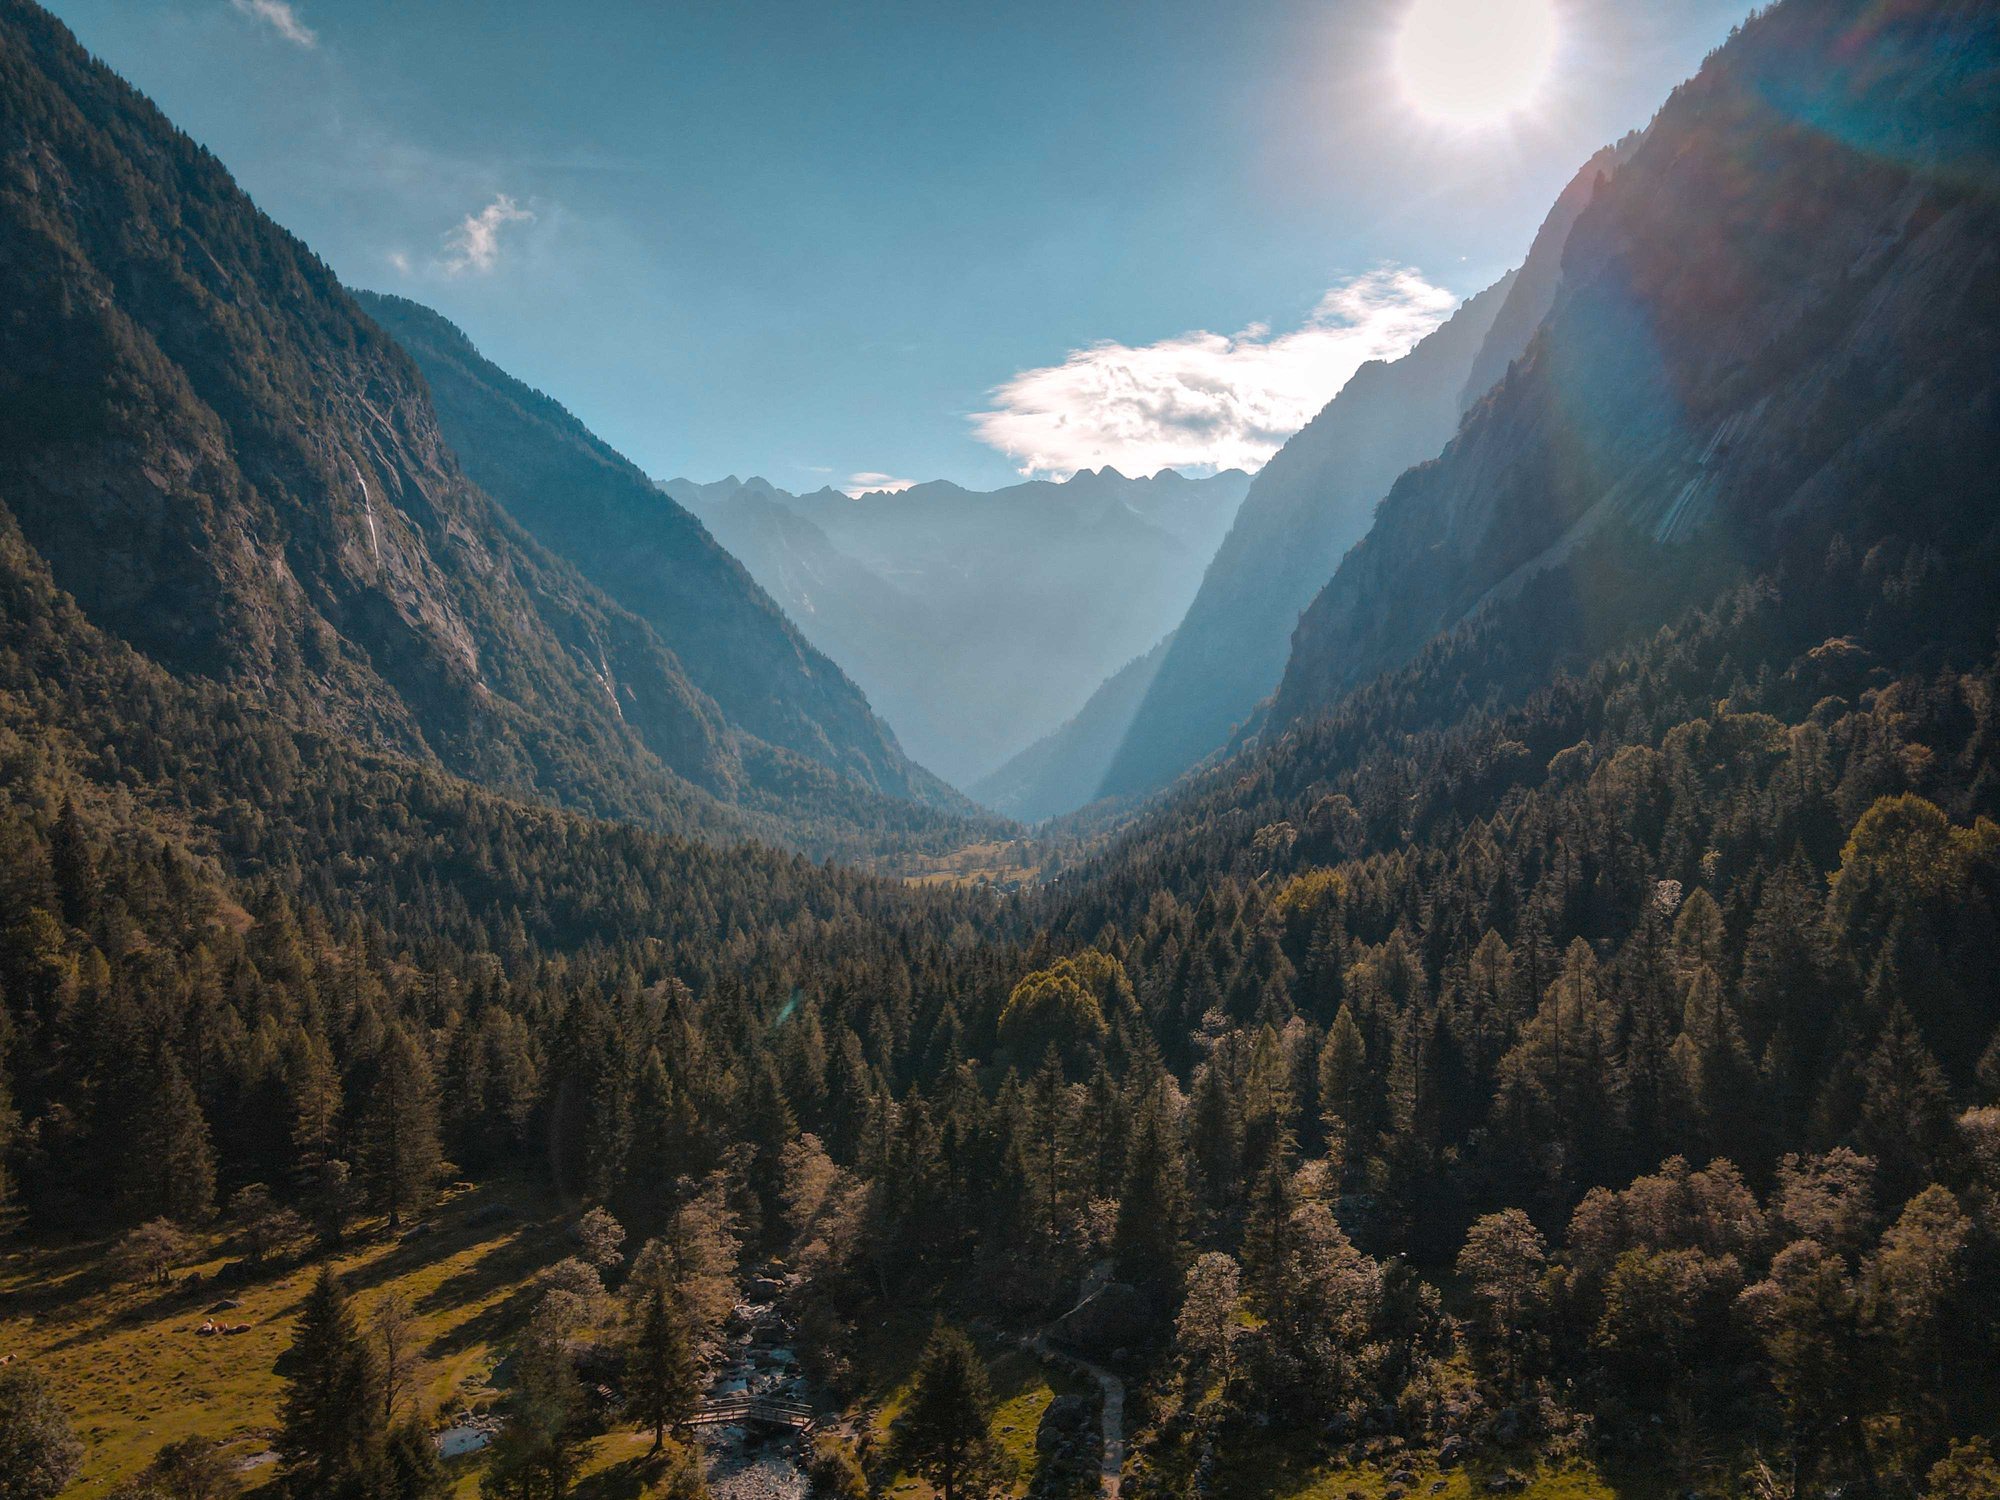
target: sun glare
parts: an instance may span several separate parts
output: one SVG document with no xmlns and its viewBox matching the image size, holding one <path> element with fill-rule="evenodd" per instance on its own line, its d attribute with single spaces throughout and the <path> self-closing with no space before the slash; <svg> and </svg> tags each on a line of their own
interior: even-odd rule
<svg viewBox="0 0 2000 1500">
<path fill-rule="evenodd" d="M 1417 109 L 1435 119 L 1466 128 L 1495 124 L 1531 104 L 1550 70 L 1556 48 L 1557 28 L 1553 0 L 1412 0 L 1396 44 L 1396 71 L 1405 94 Z"/>
</svg>

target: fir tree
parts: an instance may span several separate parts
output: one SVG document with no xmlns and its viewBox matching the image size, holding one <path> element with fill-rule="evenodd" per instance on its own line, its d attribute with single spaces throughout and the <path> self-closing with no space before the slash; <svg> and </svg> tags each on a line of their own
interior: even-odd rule
<svg viewBox="0 0 2000 1500">
<path fill-rule="evenodd" d="M 283 1367 L 286 1387 L 280 1402 L 280 1431 L 275 1445 L 286 1490 L 300 1500 L 362 1500 L 375 1470 L 381 1444 L 379 1373 L 344 1291 L 330 1268 L 323 1267 L 306 1297 L 293 1342 Z"/>
<path fill-rule="evenodd" d="M 943 1500 L 956 1500 L 989 1492 L 999 1456 L 988 1430 L 992 1402 L 986 1370 L 967 1335 L 941 1322 L 934 1330 L 915 1371 L 911 1395 L 895 1426 L 894 1447 L 903 1465 L 938 1489 Z"/>
<path fill-rule="evenodd" d="M 374 1200 L 384 1209 L 391 1231 L 399 1228 L 404 1214 L 428 1207 L 443 1171 L 435 1091 L 429 1059 L 408 1025 L 398 1022 L 389 1027 L 382 1040 L 364 1107 L 362 1166 Z"/>
<path fill-rule="evenodd" d="M 137 1139 L 145 1149 L 130 1159 L 136 1173 L 127 1196 L 134 1218 L 163 1216 L 185 1224 L 200 1223 L 212 1215 L 215 1197 L 215 1162 L 208 1127 L 197 1098 L 171 1049 L 163 1045 L 155 1051 L 150 1094 L 136 1119 Z"/>
<path fill-rule="evenodd" d="M 653 1452 L 663 1447 L 667 1430 L 683 1422 L 699 1402 L 700 1384 L 685 1312 L 663 1273 L 647 1275 L 633 1294 L 624 1354 L 627 1410 L 640 1427 L 653 1430 Z"/>
</svg>

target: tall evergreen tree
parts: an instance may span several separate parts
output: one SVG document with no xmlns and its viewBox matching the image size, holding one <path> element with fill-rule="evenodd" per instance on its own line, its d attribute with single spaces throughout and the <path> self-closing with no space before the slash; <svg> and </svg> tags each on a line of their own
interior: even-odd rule
<svg viewBox="0 0 2000 1500">
<path fill-rule="evenodd" d="M 686 1312 L 665 1275 L 658 1271 L 641 1278 L 641 1283 L 629 1296 L 628 1328 L 624 1353 L 627 1411 L 640 1427 L 653 1430 L 653 1452 L 662 1448 L 667 1430 L 685 1421 L 700 1401 L 700 1384 Z"/>
<path fill-rule="evenodd" d="M 398 1229 L 406 1213 L 419 1212 L 430 1204 L 443 1170 L 435 1088 L 430 1059 L 407 1022 L 391 1023 L 381 1041 L 363 1107 L 362 1160 L 365 1178 L 375 1201 L 386 1213 L 390 1230 Z"/>
<path fill-rule="evenodd" d="M 934 1330 L 918 1364 L 910 1397 L 895 1426 L 894 1447 L 903 1464 L 937 1489 L 943 1500 L 986 1494 L 991 1488 L 999 1456 L 988 1429 L 992 1404 L 987 1373 L 970 1339 L 960 1330 L 941 1323 Z"/>
<path fill-rule="evenodd" d="M 1178 1287 L 1180 1269 L 1186 1255 L 1186 1171 L 1179 1147 L 1177 1125 L 1169 1110 L 1164 1080 L 1145 1091 L 1134 1112 L 1113 1240 L 1113 1251 L 1121 1277 L 1166 1298 L 1172 1296 Z"/>
<path fill-rule="evenodd" d="M 276 1444 L 285 1490 L 297 1500 L 368 1500 L 381 1446 L 379 1372 L 345 1293 L 330 1267 L 322 1267 L 304 1301 L 291 1349 L 282 1365 L 286 1388 L 280 1402 L 280 1429 Z"/>
<path fill-rule="evenodd" d="M 144 1148 L 129 1158 L 132 1174 L 126 1197 L 132 1218 L 166 1217 L 187 1224 L 202 1222 L 213 1213 L 215 1197 L 215 1161 L 208 1126 L 197 1098 L 171 1048 L 162 1045 L 155 1050 L 149 1093 L 136 1118 L 136 1139 Z"/>
</svg>

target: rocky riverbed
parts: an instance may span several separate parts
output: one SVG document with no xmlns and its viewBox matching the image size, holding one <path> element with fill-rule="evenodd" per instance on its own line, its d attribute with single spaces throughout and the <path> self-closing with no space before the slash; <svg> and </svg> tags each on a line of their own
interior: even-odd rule
<svg viewBox="0 0 2000 1500">
<path fill-rule="evenodd" d="M 722 1425 L 699 1429 L 707 1460 L 707 1476 L 713 1500 L 809 1500 L 810 1486 L 803 1464 L 803 1446 L 793 1434 L 752 1426 Z M 780 1294 L 739 1304 L 730 1318 L 727 1362 L 710 1386 L 710 1397 L 745 1395 L 768 1399 L 807 1402 L 812 1394 L 800 1366 L 790 1324 L 782 1314 Z M 757 1283 L 759 1294 L 769 1294 L 770 1283 Z"/>
</svg>

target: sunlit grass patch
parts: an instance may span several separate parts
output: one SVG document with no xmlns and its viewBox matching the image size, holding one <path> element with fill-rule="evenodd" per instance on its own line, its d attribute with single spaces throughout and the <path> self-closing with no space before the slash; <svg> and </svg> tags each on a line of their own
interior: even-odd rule
<svg viewBox="0 0 2000 1500">
<path fill-rule="evenodd" d="M 87 1448 L 84 1472 L 71 1494 L 89 1500 L 139 1469 L 169 1440 L 196 1434 L 225 1442 L 239 1459 L 266 1452 L 275 1434 L 282 1383 L 275 1367 L 292 1340 L 292 1322 L 317 1266 L 309 1260 L 246 1280 L 217 1283 L 215 1274 L 235 1258 L 224 1233 L 204 1236 L 197 1256 L 166 1289 L 113 1282 L 104 1245 L 43 1246 L 14 1240 L 0 1254 L 0 1355 L 12 1353 L 48 1377 Z M 414 1310 L 423 1370 L 408 1400 L 423 1419 L 496 1398 L 492 1377 L 504 1344 L 528 1314 L 535 1274 L 568 1252 L 563 1217 L 552 1200 L 526 1184 L 500 1183 L 448 1194 L 423 1235 L 391 1240 L 367 1224 L 335 1262 L 363 1322 L 385 1296 L 398 1292 Z M 239 1305 L 214 1314 L 218 1322 L 250 1324 L 243 1335 L 199 1337 L 193 1332 L 224 1298 Z M 476 1461 L 459 1465 L 461 1493 L 476 1493 Z"/>
</svg>

